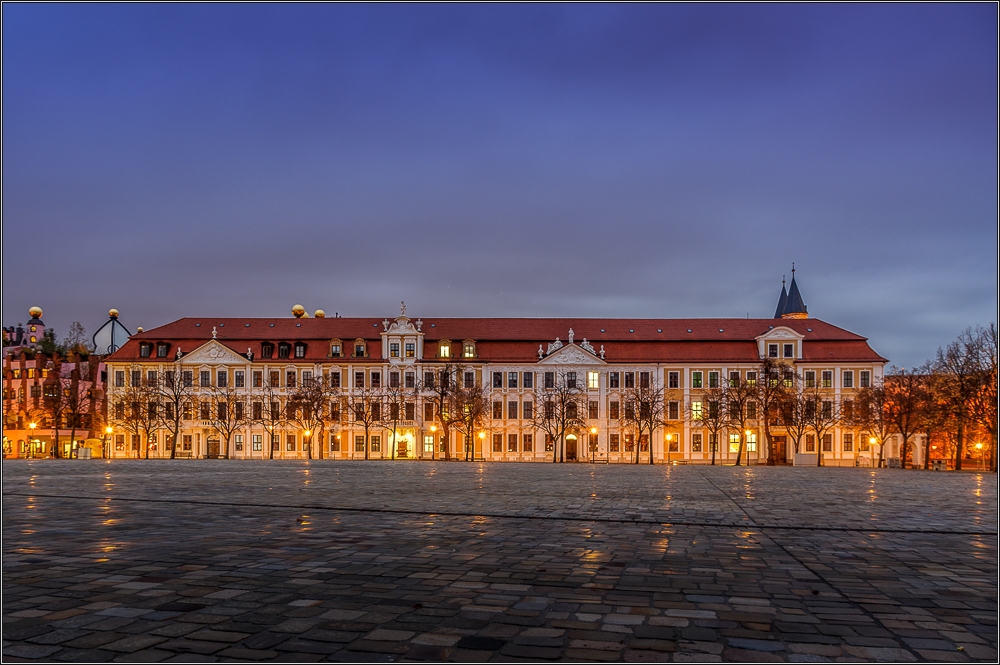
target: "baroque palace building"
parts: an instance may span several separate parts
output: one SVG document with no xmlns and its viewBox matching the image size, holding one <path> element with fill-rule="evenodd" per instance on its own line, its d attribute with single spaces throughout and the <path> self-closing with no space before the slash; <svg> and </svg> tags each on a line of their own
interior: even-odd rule
<svg viewBox="0 0 1000 665">
<path fill-rule="evenodd" d="M 132 336 L 107 359 L 109 422 L 117 428 L 108 447 L 111 457 L 146 456 L 138 431 L 118 425 L 134 409 L 142 409 L 132 387 L 173 376 L 187 391 L 174 454 L 180 458 L 303 459 L 309 454 L 326 459 L 465 459 L 468 444 L 471 458 L 498 461 L 551 461 L 555 442 L 537 427 L 539 393 L 550 385 L 572 383 L 584 412 L 565 435 L 562 448 L 566 461 L 630 462 L 638 447 L 647 463 L 650 442 L 656 462 L 710 463 L 714 444 L 717 464 L 735 461 L 740 435 L 712 437 L 692 418 L 705 392 L 732 378 L 753 379 L 763 357 L 780 360 L 832 401 L 848 400 L 854 391 L 880 379 L 886 361 L 870 347 L 866 338 L 808 316 L 794 277 L 788 291 L 783 287 L 774 319 L 408 318 L 404 304 L 395 319 L 326 317 L 319 309 L 311 319 L 298 304 L 291 318 L 185 318 Z M 444 368 L 457 369 L 459 382 L 482 387 L 489 407 L 472 443 L 453 427 L 446 439 L 428 387 Z M 269 404 L 283 408 L 301 386 L 315 380 L 330 388 L 330 424 L 316 434 L 284 417 L 268 422 Z M 818 439 L 806 434 L 799 451 L 816 462 L 817 447 L 828 465 L 851 465 L 872 456 L 866 435 L 839 425 Z M 662 390 L 664 423 L 649 440 L 638 441 L 622 423 L 624 393 L 639 386 Z M 384 391 L 395 391 L 403 402 L 391 423 L 387 411 L 365 428 L 365 414 L 353 411 L 355 402 Z M 763 426 L 756 420 L 746 429 L 744 461 L 764 463 Z M 166 458 L 173 438 L 164 427 L 149 428 L 148 456 Z M 776 462 L 790 463 L 796 455 L 781 428 L 773 428 Z M 221 433 L 216 409 L 239 410 L 236 427 Z"/>
</svg>

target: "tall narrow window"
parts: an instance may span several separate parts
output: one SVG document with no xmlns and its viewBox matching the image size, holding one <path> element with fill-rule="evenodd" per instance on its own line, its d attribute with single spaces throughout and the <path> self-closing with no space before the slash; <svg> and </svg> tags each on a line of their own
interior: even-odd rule
<svg viewBox="0 0 1000 665">
<path fill-rule="evenodd" d="M 407 342 L 405 345 L 405 357 L 411 358 L 415 356 L 415 343 Z"/>
<path fill-rule="evenodd" d="M 554 372 L 544 372 L 544 388 L 555 388 L 555 376 Z"/>
<path fill-rule="evenodd" d="M 703 387 L 703 373 L 700 371 L 694 371 L 691 376 L 692 378 L 692 388 L 699 389 Z"/>
<path fill-rule="evenodd" d="M 679 372 L 673 371 L 668 372 L 668 388 L 673 389 L 679 388 Z"/>
<path fill-rule="evenodd" d="M 842 377 L 843 381 L 843 388 L 854 388 L 854 372 L 851 370 L 845 370 Z"/>
<path fill-rule="evenodd" d="M 508 372 L 508 380 L 507 387 L 513 389 L 518 387 L 518 372 Z"/>
<path fill-rule="evenodd" d="M 790 343 L 783 344 L 783 354 L 784 358 L 794 358 L 794 345 Z"/>
<path fill-rule="evenodd" d="M 779 346 L 778 344 L 768 344 L 768 358 L 778 358 L 779 354 L 778 352 Z"/>
<path fill-rule="evenodd" d="M 650 372 L 640 372 L 640 387 L 646 389 L 650 387 Z"/>
<path fill-rule="evenodd" d="M 507 414 L 508 419 L 517 419 L 518 415 L 518 401 L 508 401 Z"/>
<path fill-rule="evenodd" d="M 608 379 L 609 377 L 609 388 L 615 389 L 620 388 L 620 372 L 609 372 Z"/>
<path fill-rule="evenodd" d="M 503 388 L 503 372 L 492 372 L 492 388 Z"/>
<path fill-rule="evenodd" d="M 708 375 L 708 384 L 709 388 L 719 388 L 719 372 L 711 371 Z"/>
<path fill-rule="evenodd" d="M 624 388 L 635 388 L 635 377 L 634 372 L 624 372 Z"/>
<path fill-rule="evenodd" d="M 404 375 L 404 387 L 410 389 L 415 388 L 415 372 L 406 372 Z"/>
<path fill-rule="evenodd" d="M 860 387 L 866 388 L 871 386 L 871 372 L 867 370 L 860 370 Z"/>
<path fill-rule="evenodd" d="M 245 371 L 235 371 L 234 376 L 234 383 L 235 387 L 240 388 L 245 387 Z"/>
<path fill-rule="evenodd" d="M 588 419 L 594 420 L 599 418 L 599 402 L 595 400 L 590 400 L 588 403 Z"/>
<path fill-rule="evenodd" d="M 390 357 L 397 358 L 400 356 L 400 346 L 398 342 L 390 342 Z"/>
<path fill-rule="evenodd" d="M 599 389 L 599 372 L 595 371 L 589 371 L 587 374 L 587 385 L 588 389 Z"/>
<path fill-rule="evenodd" d="M 566 387 L 574 390 L 577 386 L 577 376 L 576 372 L 566 372 L 565 379 Z"/>
<path fill-rule="evenodd" d="M 372 388 L 377 388 L 381 387 L 381 372 L 373 370 L 370 377 L 370 384 Z"/>
<path fill-rule="evenodd" d="M 475 387 L 475 376 L 474 372 L 464 372 L 464 388 L 471 388 Z"/>
<path fill-rule="evenodd" d="M 832 371 L 824 370 L 822 373 L 822 388 L 828 388 L 832 387 Z"/>
<path fill-rule="evenodd" d="M 523 372 L 522 377 L 522 384 L 523 388 L 533 388 L 533 372 Z"/>
</svg>

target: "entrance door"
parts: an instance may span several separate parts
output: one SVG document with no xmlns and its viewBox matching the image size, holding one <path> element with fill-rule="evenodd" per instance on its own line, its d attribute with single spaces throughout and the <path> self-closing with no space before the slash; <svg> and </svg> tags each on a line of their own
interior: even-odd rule
<svg viewBox="0 0 1000 665">
<path fill-rule="evenodd" d="M 776 464 L 785 464 L 787 461 L 787 440 L 786 436 L 774 436 L 772 439 L 772 445 L 774 460 Z"/>
<path fill-rule="evenodd" d="M 577 437 L 574 435 L 568 435 L 565 440 L 566 445 L 565 458 L 568 461 L 577 461 Z"/>
<path fill-rule="evenodd" d="M 218 437 L 207 437 L 207 456 L 211 458 L 215 458 L 220 456 L 220 442 Z"/>
<path fill-rule="evenodd" d="M 403 438 L 397 439 L 397 449 L 396 458 L 406 458 L 408 448 L 407 443 L 407 439 Z"/>
</svg>

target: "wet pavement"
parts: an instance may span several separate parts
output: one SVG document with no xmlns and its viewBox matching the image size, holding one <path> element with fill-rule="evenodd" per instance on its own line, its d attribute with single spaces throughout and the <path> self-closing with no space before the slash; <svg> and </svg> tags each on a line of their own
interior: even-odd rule
<svg viewBox="0 0 1000 665">
<path fill-rule="evenodd" d="M 3 463 L 3 660 L 86 661 L 437 661 L 582 660 L 599 661 L 996 661 L 997 650 L 997 477 L 987 474 L 863 469 L 381 462 L 8 460 Z"/>
</svg>

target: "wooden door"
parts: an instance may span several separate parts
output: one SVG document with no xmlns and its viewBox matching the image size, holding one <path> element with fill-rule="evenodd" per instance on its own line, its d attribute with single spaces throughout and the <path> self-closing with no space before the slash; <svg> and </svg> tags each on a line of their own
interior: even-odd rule
<svg viewBox="0 0 1000 665">
<path fill-rule="evenodd" d="M 575 461 L 577 458 L 577 437 L 570 435 L 565 440 L 566 447 L 565 452 L 565 459 L 568 461 Z"/>
<path fill-rule="evenodd" d="M 787 440 L 786 436 L 774 436 L 772 439 L 772 445 L 774 460 L 776 464 L 785 464 L 787 461 Z"/>
<path fill-rule="evenodd" d="M 219 457 L 220 453 L 220 442 L 218 437 L 209 437 L 207 440 L 207 456 L 211 458 Z"/>
</svg>

